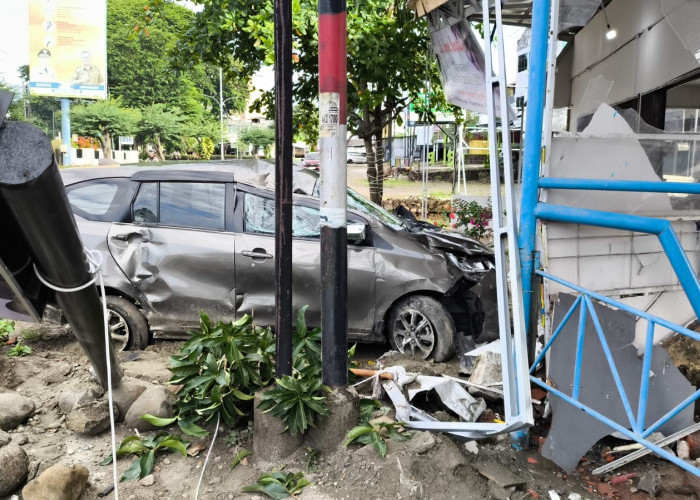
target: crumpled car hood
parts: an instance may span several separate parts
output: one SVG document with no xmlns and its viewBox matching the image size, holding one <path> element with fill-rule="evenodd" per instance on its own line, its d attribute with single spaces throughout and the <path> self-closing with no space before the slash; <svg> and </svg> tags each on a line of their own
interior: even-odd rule
<svg viewBox="0 0 700 500">
<path fill-rule="evenodd" d="M 481 243 L 473 239 L 461 234 L 437 229 L 424 229 L 419 232 L 412 233 L 414 237 L 432 251 L 437 250 L 441 250 L 456 254 L 464 254 L 470 256 L 482 255 L 493 256 L 493 250 Z"/>
</svg>

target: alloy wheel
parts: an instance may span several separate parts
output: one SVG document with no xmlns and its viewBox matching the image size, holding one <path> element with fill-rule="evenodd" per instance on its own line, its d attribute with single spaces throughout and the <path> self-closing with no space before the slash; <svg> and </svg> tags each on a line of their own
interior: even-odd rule
<svg viewBox="0 0 700 500">
<path fill-rule="evenodd" d="M 435 333 L 431 324 L 427 317 L 419 311 L 412 309 L 406 309 L 399 314 L 395 321 L 393 329 L 394 340 L 399 352 L 424 359 L 428 358 L 432 352 L 435 346 Z"/>
<path fill-rule="evenodd" d="M 123 351 L 127 346 L 130 336 L 130 330 L 128 324 L 123 316 L 115 311 L 111 310 L 108 310 L 108 325 L 111 338 L 115 351 Z"/>
</svg>

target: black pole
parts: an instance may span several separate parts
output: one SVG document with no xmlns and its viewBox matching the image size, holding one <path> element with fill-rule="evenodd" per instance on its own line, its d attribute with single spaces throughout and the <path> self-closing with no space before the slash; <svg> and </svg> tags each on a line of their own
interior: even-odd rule
<svg viewBox="0 0 700 500">
<path fill-rule="evenodd" d="M 87 261 L 73 216 L 54 158 L 50 142 L 43 132 L 30 124 L 19 122 L 8 122 L 0 131 L 0 194 L 9 208 L 9 213 L 1 217 L 13 217 L 20 229 L 30 256 L 39 271 L 47 281 L 60 288 L 75 288 L 85 284 L 92 278 L 88 271 Z M 93 367 L 101 384 L 107 387 L 107 367 L 104 342 L 104 320 L 102 304 L 95 285 L 76 292 L 55 292 L 58 304 L 72 327 L 75 335 Z M 110 361 L 113 387 L 119 385 L 123 375 L 110 342 Z"/>
<path fill-rule="evenodd" d="M 293 156 L 292 105 L 292 29 L 291 0 L 275 0 L 274 5 L 275 92 L 275 115 L 276 133 L 275 166 L 276 179 L 275 190 L 276 199 L 275 206 L 276 229 L 275 236 L 276 259 L 275 264 L 276 286 L 275 296 L 276 302 L 276 376 L 281 377 L 292 373 L 292 205 L 292 160 Z"/>
</svg>

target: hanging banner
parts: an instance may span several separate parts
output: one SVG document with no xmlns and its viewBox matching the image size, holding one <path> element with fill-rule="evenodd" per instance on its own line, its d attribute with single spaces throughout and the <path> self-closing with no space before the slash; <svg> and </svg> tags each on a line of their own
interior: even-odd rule
<svg viewBox="0 0 700 500">
<path fill-rule="evenodd" d="M 448 27 L 439 28 L 438 19 L 440 9 L 429 13 L 429 22 L 432 50 L 437 55 L 443 89 L 447 102 L 465 109 L 482 114 L 487 114 L 485 64 L 485 57 L 480 44 L 467 21 L 459 21 Z M 495 89 L 496 116 L 501 116 L 499 90 Z M 515 112 L 509 107 L 508 114 L 512 120 L 515 116 Z"/>
<path fill-rule="evenodd" d="M 30 92 L 35 95 L 97 99 L 105 99 L 107 95 L 106 38 L 106 0 L 29 0 L 29 8 Z"/>
</svg>

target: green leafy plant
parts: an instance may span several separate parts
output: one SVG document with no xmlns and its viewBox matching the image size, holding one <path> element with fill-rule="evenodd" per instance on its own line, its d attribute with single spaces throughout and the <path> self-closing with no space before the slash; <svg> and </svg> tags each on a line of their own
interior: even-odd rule
<svg viewBox="0 0 700 500">
<path fill-rule="evenodd" d="M 248 492 L 255 492 L 262 493 L 275 500 L 281 500 L 295 495 L 311 484 L 304 476 L 302 472 L 294 473 L 287 473 L 280 471 L 274 471 L 268 474 L 264 474 L 259 477 L 256 484 L 245 486 L 242 490 Z"/>
<path fill-rule="evenodd" d="M 15 322 L 11 320 L 4 319 L 0 319 L 0 341 L 5 341 L 8 339 L 9 335 L 13 333 L 15 329 Z"/>
<path fill-rule="evenodd" d="M 450 220 L 453 227 L 458 227 L 463 226 L 466 235 L 476 239 L 480 239 L 490 234 L 491 230 L 488 225 L 492 217 L 492 211 L 491 204 L 484 206 L 475 201 L 465 202 L 467 201 L 456 201 L 452 207 L 448 207 L 446 215 Z"/>
<path fill-rule="evenodd" d="M 310 472 L 315 472 L 318 468 L 318 461 L 320 452 L 316 449 L 311 447 L 306 447 L 305 459 L 306 465 L 306 470 Z"/>
<path fill-rule="evenodd" d="M 226 444 L 231 447 L 237 447 L 248 442 L 252 438 L 253 434 L 253 422 L 249 421 L 245 427 L 237 428 L 229 431 L 228 435 L 223 438 Z"/>
<path fill-rule="evenodd" d="M 380 457 L 385 458 L 387 450 L 386 440 L 391 439 L 398 441 L 405 441 L 411 438 L 412 434 L 399 432 L 399 428 L 406 424 L 399 422 L 381 422 L 374 425 L 368 422 L 364 422 L 349 431 L 348 438 L 344 444 L 346 447 L 353 443 L 368 444 L 372 444 Z"/>
<path fill-rule="evenodd" d="M 9 349 L 6 354 L 11 357 L 21 357 L 26 356 L 32 353 L 32 349 L 28 346 L 24 345 L 20 339 L 13 347 Z"/>
<path fill-rule="evenodd" d="M 177 416 L 168 423 L 176 421 L 184 433 L 191 435 L 207 435 L 206 431 L 197 424 L 214 420 L 219 413 L 227 426 L 233 427 L 241 420 L 249 418 L 252 408 L 253 393 L 271 383 L 274 373 L 274 361 L 275 341 L 270 329 L 255 326 L 251 317 L 247 315 L 235 322 L 228 323 L 220 321 L 212 324 L 208 316 L 201 312 L 200 317 L 201 332 L 193 334 L 180 350 L 179 354 L 170 358 L 169 369 L 173 375 L 169 383 L 173 385 L 181 385 L 175 405 Z"/>
<path fill-rule="evenodd" d="M 143 478 L 151 473 L 154 466 L 156 453 L 160 451 L 177 452 L 187 457 L 187 448 L 190 443 L 182 440 L 179 436 L 170 434 L 164 431 L 160 431 L 153 436 L 145 438 L 137 436 L 130 436 L 122 440 L 119 447 L 116 452 L 117 458 L 126 455 L 135 455 L 138 457 L 124 473 L 119 481 L 123 482 Z M 107 465 L 113 462 L 111 453 L 101 463 L 101 465 Z"/>
<path fill-rule="evenodd" d="M 298 435 L 315 426 L 315 420 L 320 416 L 328 416 L 330 412 L 325 402 L 325 397 L 317 395 L 323 391 L 330 391 L 327 387 L 323 385 L 321 380 L 312 378 L 296 378 L 286 375 L 280 379 L 276 379 L 277 386 L 264 394 L 258 408 L 264 413 L 270 413 L 281 420 L 292 435 Z"/>
</svg>

